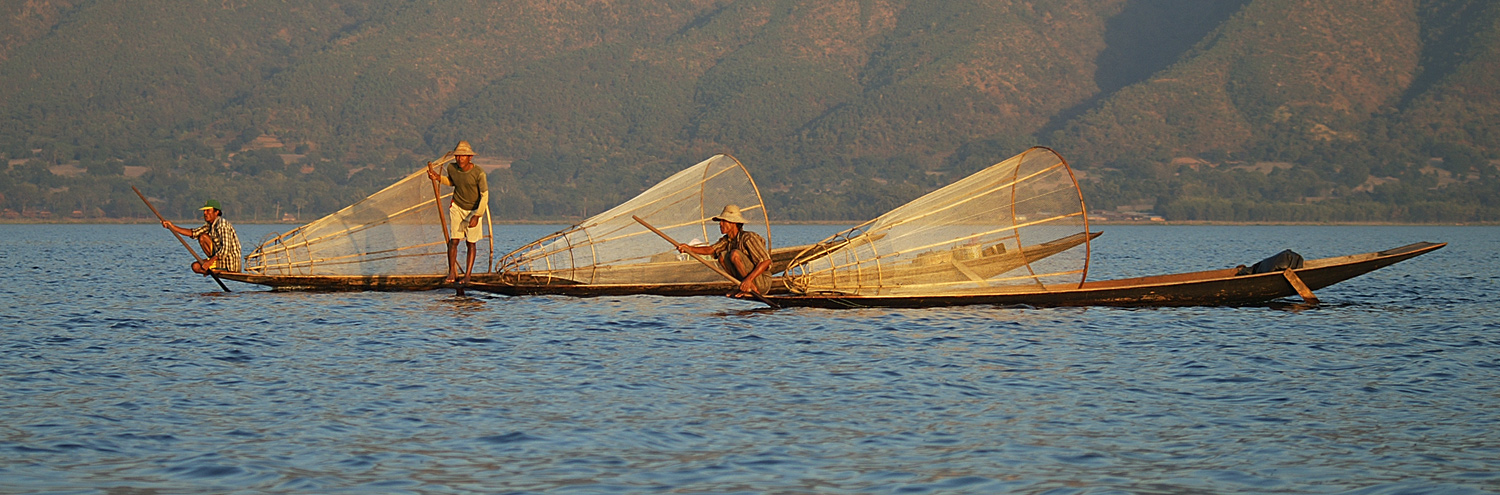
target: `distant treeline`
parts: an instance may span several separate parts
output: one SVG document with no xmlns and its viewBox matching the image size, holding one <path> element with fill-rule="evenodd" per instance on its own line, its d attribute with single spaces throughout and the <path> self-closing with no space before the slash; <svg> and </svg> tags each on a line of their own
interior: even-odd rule
<svg viewBox="0 0 1500 495">
<path fill-rule="evenodd" d="M 542 0 L 419 2 L 377 0 L 281 8 L 274 4 L 186 4 L 156 0 L 105 0 L 93 2 L 41 2 L 0 18 L 0 129 L 0 206 L 12 217 L 132 218 L 150 215 L 129 188 L 137 184 L 174 217 L 189 218 L 206 197 L 223 201 L 232 218 L 272 221 L 287 213 L 305 220 L 335 211 L 394 181 L 464 139 L 510 166 L 492 171 L 496 215 L 503 220 L 573 220 L 610 208 L 680 169 L 716 153 L 730 152 L 750 168 L 775 219 L 863 221 L 1034 145 L 1052 146 L 1075 166 L 1091 210 L 1149 212 L 1171 220 L 1359 222 L 1497 222 L 1500 151 L 1500 3 L 1478 0 L 1367 3 L 1361 0 L 1165 0 L 1157 2 L 986 2 L 974 0 L 828 3 L 805 0 L 694 2 L 621 1 L 563 12 Z"/>
</svg>

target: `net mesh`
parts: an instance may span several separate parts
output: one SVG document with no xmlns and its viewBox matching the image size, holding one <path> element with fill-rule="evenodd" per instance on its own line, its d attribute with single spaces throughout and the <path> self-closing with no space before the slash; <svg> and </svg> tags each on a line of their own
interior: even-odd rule
<svg viewBox="0 0 1500 495">
<path fill-rule="evenodd" d="M 712 243 L 720 237 L 718 222 L 710 220 L 730 204 L 739 206 L 747 222 L 743 229 L 759 233 L 771 245 L 770 230 L 763 202 L 750 174 L 740 162 L 731 156 L 719 154 L 673 175 L 634 198 L 569 228 L 535 241 L 502 257 L 498 269 L 506 283 L 526 285 L 571 284 L 611 285 L 633 285 L 723 282 L 722 276 L 685 254 L 677 253 L 674 246 L 633 219 L 636 215 L 680 243 Z"/>
<path fill-rule="evenodd" d="M 443 201 L 436 202 L 432 183 L 424 166 L 388 187 L 348 207 L 283 234 L 273 234 L 246 256 L 245 272 L 276 276 L 376 276 L 445 274 L 447 270 L 445 233 L 439 216 L 438 205 L 446 210 L 451 194 L 451 187 L 441 186 Z M 489 264 L 492 243 L 481 240 L 476 246 L 475 272 Z M 485 237 L 490 237 L 491 229 L 487 229 Z"/>
<path fill-rule="evenodd" d="M 942 295 L 972 292 L 997 292 L 1077 287 L 1086 277 L 1089 250 L 1085 207 L 1077 184 L 1063 157 L 1048 148 L 1036 147 L 903 205 L 871 221 L 835 235 L 794 257 L 785 282 L 790 290 L 803 294 L 894 295 Z"/>
</svg>

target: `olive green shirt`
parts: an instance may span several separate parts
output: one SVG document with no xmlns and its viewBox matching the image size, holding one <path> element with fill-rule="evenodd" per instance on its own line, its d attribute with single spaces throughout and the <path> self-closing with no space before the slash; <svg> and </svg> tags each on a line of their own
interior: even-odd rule
<svg viewBox="0 0 1500 495">
<path fill-rule="evenodd" d="M 450 163 L 447 170 L 447 174 L 453 188 L 453 201 L 459 208 L 470 211 L 477 210 L 483 193 L 488 192 L 487 177 L 482 168 L 476 165 L 472 166 L 468 172 L 462 171 L 456 163 Z"/>
</svg>

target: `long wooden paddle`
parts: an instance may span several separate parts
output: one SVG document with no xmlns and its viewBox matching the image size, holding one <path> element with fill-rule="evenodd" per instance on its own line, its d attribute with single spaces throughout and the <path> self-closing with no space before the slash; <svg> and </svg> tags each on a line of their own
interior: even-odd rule
<svg viewBox="0 0 1500 495">
<path fill-rule="evenodd" d="M 707 259 L 695 253 L 688 252 L 689 255 L 717 273 L 735 284 L 737 289 L 741 281 L 725 271 Z M 633 215 L 632 218 L 636 221 L 661 237 L 675 247 L 680 244 L 667 234 L 651 225 L 639 217 Z M 780 306 L 769 300 L 763 295 L 753 291 L 749 293 L 756 299 L 774 309 L 780 309 Z"/>
<path fill-rule="evenodd" d="M 441 206 L 441 194 L 438 179 L 434 179 L 429 175 L 434 195 L 435 205 L 440 222 L 439 227 L 443 243 L 446 249 L 449 242 L 449 226 L 446 213 Z M 435 173 L 434 166 L 437 164 L 445 164 L 449 159 L 453 158 L 453 153 L 449 152 L 437 160 L 427 163 L 427 168 L 430 173 Z M 454 282 L 457 296 L 465 296 L 465 291 L 463 285 L 456 278 Z M 456 260 L 451 263 L 456 264 Z"/>
<path fill-rule="evenodd" d="M 441 206 L 441 197 L 438 179 L 433 179 L 429 176 L 434 194 L 435 204 L 440 221 L 440 229 L 442 232 L 443 242 L 446 244 L 448 240 L 448 224 L 445 211 Z M 434 165 L 446 163 L 453 156 L 451 151 L 438 160 L 426 163 L 429 173 L 435 173 Z"/>
<path fill-rule="evenodd" d="M 142 193 L 134 186 L 131 187 L 148 207 L 162 222 L 167 222 L 164 218 Z M 176 231 L 172 231 L 168 229 L 201 265 L 203 260 Z M 214 271 L 205 267 L 205 272 L 212 277 L 225 292 L 231 292 Z"/>
</svg>

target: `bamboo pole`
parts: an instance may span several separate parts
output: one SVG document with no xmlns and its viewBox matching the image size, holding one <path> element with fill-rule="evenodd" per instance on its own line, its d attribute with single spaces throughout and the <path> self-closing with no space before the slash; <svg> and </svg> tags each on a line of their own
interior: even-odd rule
<svg viewBox="0 0 1500 495">
<path fill-rule="evenodd" d="M 741 281 L 728 273 L 705 258 L 695 253 L 689 252 L 692 257 L 725 278 L 736 284 L 736 291 Z M 675 247 L 679 244 L 667 234 L 657 229 L 639 217 L 633 215 L 632 218 L 636 221 L 661 237 Z M 774 309 L 779 309 L 780 306 L 769 300 L 763 295 L 756 292 L 749 292 L 754 298 L 766 304 Z"/>
<path fill-rule="evenodd" d="M 176 231 L 171 231 L 174 236 L 193 257 L 201 264 L 203 260 Z M 167 222 L 164 218 L 142 193 L 134 186 L 131 187 L 148 207 L 162 222 Z M 204 266 L 205 272 L 212 277 L 225 292 L 231 292 L 218 276 L 210 269 Z"/>
</svg>

